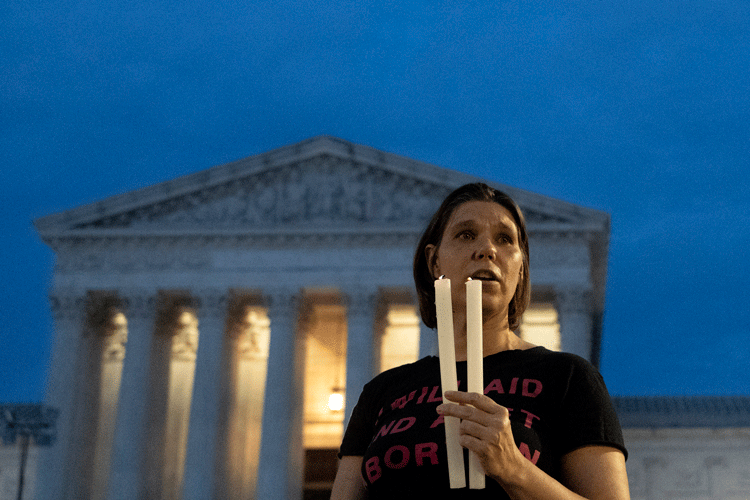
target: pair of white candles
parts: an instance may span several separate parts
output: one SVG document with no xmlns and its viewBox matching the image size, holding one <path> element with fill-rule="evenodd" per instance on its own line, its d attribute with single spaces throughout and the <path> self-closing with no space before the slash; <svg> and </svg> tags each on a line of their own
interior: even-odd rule
<svg viewBox="0 0 750 500">
<path fill-rule="evenodd" d="M 442 391 L 457 391 L 457 379 L 450 279 L 441 278 L 435 281 L 436 312 L 441 380 Z M 482 321 L 482 284 L 480 280 L 468 280 L 466 284 L 467 352 L 467 391 L 483 394 L 483 338 Z M 464 488 L 466 484 L 462 446 L 458 443 L 460 419 L 454 417 L 445 417 L 444 421 L 448 458 L 450 488 Z M 469 485 L 471 489 L 483 489 L 485 485 L 485 476 L 476 454 L 469 453 Z M 443 395 L 443 403 L 448 402 Z"/>
</svg>

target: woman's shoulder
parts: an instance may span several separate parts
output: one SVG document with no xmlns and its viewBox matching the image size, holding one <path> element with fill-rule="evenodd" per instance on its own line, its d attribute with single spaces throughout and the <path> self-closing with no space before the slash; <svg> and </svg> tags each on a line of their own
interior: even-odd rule
<svg viewBox="0 0 750 500">
<path fill-rule="evenodd" d="M 525 361 L 531 360 L 565 365 L 588 366 L 593 366 L 588 360 L 576 354 L 560 351 L 554 351 L 542 346 L 535 346 L 528 349 L 523 349 L 508 351 L 502 351 L 496 356 L 505 356 Z"/>
<path fill-rule="evenodd" d="M 581 356 L 571 353 L 559 351 L 554 351 L 542 346 L 537 346 L 529 349 L 509 351 L 502 352 L 495 355 L 498 362 L 504 364 L 515 364 L 519 366 L 527 366 L 532 365 L 545 370 L 562 375 L 564 373 L 570 374 L 575 373 L 590 374 L 595 376 L 599 375 L 599 371 L 592 363 Z"/>
<path fill-rule="evenodd" d="M 593 364 L 585 358 L 579 355 L 573 353 L 560 351 L 553 351 L 541 346 L 541 351 L 546 358 L 558 363 L 593 368 Z"/>
<path fill-rule="evenodd" d="M 437 363 L 437 358 L 433 356 L 427 356 L 416 361 L 388 369 L 375 376 L 367 385 L 372 385 L 376 386 L 385 385 L 390 385 L 395 381 L 400 381 L 411 377 L 415 374 L 421 374 L 434 367 Z"/>
</svg>

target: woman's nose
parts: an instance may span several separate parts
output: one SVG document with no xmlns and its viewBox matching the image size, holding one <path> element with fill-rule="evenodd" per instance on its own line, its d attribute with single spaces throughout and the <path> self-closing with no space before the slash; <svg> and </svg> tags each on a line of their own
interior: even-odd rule
<svg viewBox="0 0 750 500">
<path fill-rule="evenodd" d="M 475 257 L 479 260 L 486 259 L 491 260 L 495 260 L 497 255 L 495 246 L 489 238 L 485 238 L 477 241 L 478 245 L 475 253 Z"/>
</svg>

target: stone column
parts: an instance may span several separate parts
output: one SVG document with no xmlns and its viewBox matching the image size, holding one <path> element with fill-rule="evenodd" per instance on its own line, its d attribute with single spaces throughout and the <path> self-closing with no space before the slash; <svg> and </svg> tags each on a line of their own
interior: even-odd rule
<svg viewBox="0 0 750 500">
<path fill-rule="evenodd" d="M 374 361 L 374 325 L 375 311 L 377 304 L 377 290 L 362 287 L 346 289 L 347 320 L 348 318 L 347 333 L 346 386 L 344 424 L 345 429 L 353 409 L 357 402 L 364 385 L 369 382 L 375 373 Z"/>
<path fill-rule="evenodd" d="M 304 344 L 297 334 L 299 297 L 293 290 L 277 290 L 267 295 L 271 332 L 262 425 L 262 434 L 257 487 L 255 498 L 266 500 L 297 500 L 301 498 L 304 451 L 302 447 L 302 414 L 303 410 L 302 367 Z"/>
<path fill-rule="evenodd" d="M 579 355 L 590 361 L 592 356 L 592 313 L 591 293 L 588 289 L 569 287 L 571 288 L 559 288 L 555 290 L 558 315 L 561 334 L 561 345 L 563 351 Z"/>
<path fill-rule="evenodd" d="M 109 307 L 102 312 L 107 313 L 106 335 L 101 356 L 101 395 L 99 400 L 98 429 L 96 440 L 96 450 L 93 456 L 94 465 L 90 500 L 101 500 L 106 498 L 106 490 L 109 477 L 111 456 L 120 390 L 123 363 L 125 355 L 127 340 L 127 324 L 122 314 L 122 308 L 118 297 L 111 296 L 108 300 L 113 300 Z"/>
<path fill-rule="evenodd" d="M 219 443 L 218 442 L 221 406 L 223 371 L 227 365 L 225 358 L 226 293 L 215 290 L 202 290 L 197 295 L 199 306 L 199 339 L 189 426 L 187 452 L 184 474 L 182 500 L 200 500 L 213 498 L 215 489 L 214 481 L 217 476 Z"/>
<path fill-rule="evenodd" d="M 254 498 L 257 485 L 263 412 L 270 333 L 270 322 L 265 311 L 259 310 L 257 297 L 245 291 L 234 292 L 228 308 L 227 341 L 227 357 L 223 374 L 223 393 L 221 423 L 219 429 L 220 456 L 215 497 L 225 500 L 246 500 Z"/>
<path fill-rule="evenodd" d="M 418 319 L 419 335 L 419 347 L 418 360 L 427 356 L 438 356 L 438 344 L 437 331 L 426 326 L 422 320 L 419 303 L 418 295 L 415 290 L 410 291 L 413 302 L 415 313 Z"/>
<path fill-rule="evenodd" d="M 77 290 L 55 290 L 50 295 L 51 308 L 55 323 L 55 337 L 48 380 L 46 403 L 60 412 L 57 421 L 57 433 L 59 439 L 56 445 L 45 449 L 40 455 L 39 470 L 45 471 L 39 478 L 36 488 L 36 499 L 52 500 L 63 498 L 70 475 L 70 470 L 66 461 L 70 448 L 77 445 L 69 440 L 72 432 L 74 409 L 74 394 L 76 375 L 75 371 L 77 354 L 82 334 L 85 306 L 85 293 Z"/>
<path fill-rule="evenodd" d="M 144 446 L 144 426 L 149 394 L 149 380 L 150 354 L 154 324 L 156 299 L 153 291 L 127 291 L 119 295 L 124 299 L 128 329 L 128 337 L 125 358 L 123 363 L 122 378 L 112 454 L 110 478 L 107 499 L 112 500 L 137 500 L 143 479 L 140 475 L 140 468 Z"/>
<path fill-rule="evenodd" d="M 75 388 L 74 405 L 72 409 L 73 427 L 66 437 L 71 442 L 66 461 L 69 471 L 66 475 L 67 486 L 64 497 L 74 496 L 98 500 L 103 499 L 102 483 L 107 479 L 112 436 L 107 432 L 112 430 L 114 425 L 113 419 L 106 419 L 116 407 L 118 387 L 105 377 L 105 360 L 109 360 L 108 354 L 118 352 L 123 353 L 126 340 L 124 328 L 116 335 L 117 330 L 113 321 L 119 305 L 116 295 L 110 292 L 98 291 L 88 291 L 86 301 L 86 317 L 84 321 L 83 334 L 79 339 L 75 375 L 75 379 L 70 381 Z"/>
<path fill-rule="evenodd" d="M 429 328 L 423 323 L 420 316 L 419 325 L 420 342 L 419 347 L 419 359 L 423 358 L 427 356 L 438 356 L 438 346 L 437 331 Z"/>
</svg>

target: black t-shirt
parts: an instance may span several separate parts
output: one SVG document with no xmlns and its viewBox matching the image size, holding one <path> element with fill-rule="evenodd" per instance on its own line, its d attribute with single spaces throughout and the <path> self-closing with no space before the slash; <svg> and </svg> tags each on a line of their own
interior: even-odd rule
<svg viewBox="0 0 750 500">
<path fill-rule="evenodd" d="M 363 456 L 362 475 L 371 499 L 428 498 L 432 495 L 442 498 L 508 498 L 498 483 L 488 478 L 485 490 L 449 489 L 443 417 L 436 413 L 436 408 L 442 401 L 438 358 L 432 356 L 383 372 L 366 385 L 354 409 L 340 449 L 340 456 Z M 601 375 L 589 362 L 575 355 L 549 351 L 541 346 L 527 350 L 504 351 L 484 358 L 484 393 L 509 410 L 512 430 L 516 444 L 523 455 L 552 477 L 559 479 L 560 459 L 566 453 L 587 445 L 606 445 L 626 452 L 619 423 Z M 466 390 L 466 362 L 457 362 L 458 390 Z"/>
</svg>

